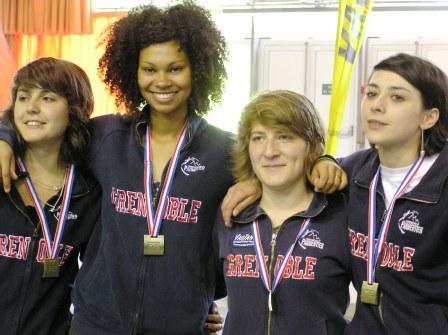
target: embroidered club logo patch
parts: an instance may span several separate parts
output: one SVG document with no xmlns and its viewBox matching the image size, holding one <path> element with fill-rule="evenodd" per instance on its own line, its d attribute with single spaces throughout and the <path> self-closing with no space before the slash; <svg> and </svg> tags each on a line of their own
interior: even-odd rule
<svg viewBox="0 0 448 335">
<path fill-rule="evenodd" d="M 307 230 L 304 234 L 299 241 L 299 245 L 300 245 L 302 249 L 306 249 L 309 247 L 314 247 L 318 248 L 322 250 L 324 248 L 324 244 L 321 240 L 319 236 L 319 232 L 313 229 L 311 230 Z"/>
<path fill-rule="evenodd" d="M 398 227 L 401 233 L 404 234 L 407 232 L 411 232 L 416 233 L 421 235 L 423 232 L 423 228 L 420 224 L 418 217 L 419 213 L 417 211 L 413 210 L 407 210 L 399 220 L 398 223 Z"/>
<path fill-rule="evenodd" d="M 201 165 L 198 159 L 194 157 L 188 157 L 181 165 L 181 171 L 187 176 L 188 176 L 192 173 L 205 170 L 205 166 Z"/>
<path fill-rule="evenodd" d="M 233 246 L 238 247 L 243 247 L 254 246 L 254 238 L 252 234 L 248 233 L 242 233 L 244 234 L 239 233 L 235 235 L 233 242 Z"/>
</svg>

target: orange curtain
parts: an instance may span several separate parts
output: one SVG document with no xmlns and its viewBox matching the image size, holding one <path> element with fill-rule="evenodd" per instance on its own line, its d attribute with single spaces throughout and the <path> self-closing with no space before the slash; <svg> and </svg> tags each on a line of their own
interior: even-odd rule
<svg viewBox="0 0 448 335">
<path fill-rule="evenodd" d="M 8 40 L 14 58 L 18 66 L 21 67 L 29 62 L 41 57 L 52 57 L 64 59 L 75 63 L 83 68 L 88 75 L 91 81 L 95 99 L 95 103 L 94 116 L 116 112 L 114 101 L 105 87 L 98 77 L 97 72 L 98 61 L 103 52 L 103 48 L 98 46 L 101 35 L 108 25 L 125 15 L 125 13 L 118 12 L 116 13 L 104 13 L 94 16 L 92 22 L 92 33 L 81 35 L 72 34 L 68 35 L 9 35 Z"/>
<path fill-rule="evenodd" d="M 34 34 L 38 35 L 69 34 L 90 34 L 92 31 L 92 0 L 0 0 L 0 23 L 2 24 L 5 34 Z"/>
<path fill-rule="evenodd" d="M 16 70 L 16 65 L 4 34 L 0 25 L 0 58 L 1 62 L 0 79 L 0 110 L 5 109 L 9 103 L 10 95 L 10 89 L 13 77 Z"/>
</svg>

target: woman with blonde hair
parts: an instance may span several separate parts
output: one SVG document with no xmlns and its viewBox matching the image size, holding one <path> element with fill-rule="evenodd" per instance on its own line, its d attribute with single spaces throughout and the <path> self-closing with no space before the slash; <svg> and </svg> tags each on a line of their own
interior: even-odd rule
<svg viewBox="0 0 448 335">
<path fill-rule="evenodd" d="M 215 249 L 220 261 L 219 269 L 224 275 L 227 288 L 229 309 L 224 328 L 224 334 L 301 334 L 342 334 L 346 324 L 344 316 L 348 301 L 349 267 L 349 256 L 344 198 L 340 193 L 327 197 L 323 194 L 314 192 L 307 179 L 307 173 L 316 159 L 322 154 L 324 143 L 324 133 L 318 113 L 312 104 L 305 96 L 289 91 L 280 90 L 261 94 L 247 105 L 241 116 L 234 153 L 234 173 L 239 181 L 254 177 L 260 182 L 262 193 L 260 200 L 232 219 L 233 228 L 226 230 L 221 214 L 216 222 Z"/>
</svg>

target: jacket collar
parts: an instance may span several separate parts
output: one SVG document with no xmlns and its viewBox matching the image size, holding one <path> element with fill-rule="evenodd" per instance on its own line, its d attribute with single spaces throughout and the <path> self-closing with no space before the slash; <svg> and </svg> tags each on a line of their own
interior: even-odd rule
<svg viewBox="0 0 448 335">
<path fill-rule="evenodd" d="M 402 197 L 403 198 L 411 199 L 424 202 L 436 203 L 440 201 L 442 194 L 443 188 L 448 177 L 446 166 L 448 166 L 448 146 L 446 143 L 430 170 L 425 175 L 417 186 L 409 192 L 405 193 Z M 379 166 L 379 160 L 377 152 L 375 149 L 370 149 L 366 160 L 358 168 L 358 172 L 355 173 L 353 181 L 358 185 L 365 188 L 369 188 L 370 183 L 374 176 Z M 379 187 L 378 190 L 383 189 Z"/>
<path fill-rule="evenodd" d="M 300 212 L 293 215 L 290 217 L 303 218 L 313 218 L 320 214 L 323 210 L 327 207 L 328 203 L 326 195 L 322 193 L 314 193 L 312 201 L 309 207 L 306 211 Z M 250 223 L 262 217 L 266 216 L 266 214 L 260 206 L 260 199 L 254 203 L 241 212 L 238 216 L 231 218 L 232 223 L 239 224 L 243 223 L 245 224 Z"/>
<path fill-rule="evenodd" d="M 94 186 L 94 182 L 90 179 L 89 178 L 84 176 L 83 172 L 81 171 L 80 170 L 79 166 L 76 166 L 75 173 L 75 178 L 73 187 L 72 192 L 72 197 L 78 197 L 83 196 L 91 191 Z M 24 175 L 18 178 L 25 178 L 26 174 L 25 175 Z"/>
<path fill-rule="evenodd" d="M 200 132 L 207 125 L 207 121 L 198 116 L 193 112 L 189 112 L 187 119 L 187 140 L 184 146 L 184 148 L 189 146 L 196 134 Z M 136 139 L 141 146 L 144 142 L 144 138 L 146 131 L 147 124 L 149 119 L 150 109 L 147 104 L 142 111 L 137 113 L 133 122 L 136 132 Z"/>
<path fill-rule="evenodd" d="M 93 187 L 93 181 L 92 181 L 85 177 L 84 176 L 81 172 L 79 168 L 77 168 L 76 172 L 74 187 L 73 185 L 72 197 L 80 197 L 85 195 L 91 191 Z"/>
</svg>

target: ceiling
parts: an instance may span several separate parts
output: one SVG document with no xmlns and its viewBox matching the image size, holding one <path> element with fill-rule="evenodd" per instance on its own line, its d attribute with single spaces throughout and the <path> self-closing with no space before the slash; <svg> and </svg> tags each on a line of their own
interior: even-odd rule
<svg viewBox="0 0 448 335">
<path fill-rule="evenodd" d="M 338 7 L 339 1 L 335 0 L 196 0 L 200 4 L 210 6 L 214 8 L 218 8 L 224 11 L 234 12 L 241 11 L 274 11 L 278 10 L 282 11 L 319 10 L 333 10 Z M 373 0 L 373 9 L 398 10 L 415 10 L 448 9 L 448 0 Z M 128 9 L 135 6 L 147 3 L 151 3 L 158 6 L 164 6 L 174 2 L 171 0 L 93 0 L 93 5 L 96 10 L 101 10 L 110 9 L 114 10 L 123 9 Z M 357 0 L 360 1 L 370 1 L 368 0 Z"/>
<path fill-rule="evenodd" d="M 339 3 L 337 0 L 245 0 L 222 0 L 220 5 L 224 8 L 251 8 L 255 9 L 270 8 L 337 8 Z M 438 8 L 442 6 L 447 8 L 448 4 L 448 0 L 373 0 L 373 7 L 407 7 L 405 8 L 413 7 L 431 7 Z"/>
</svg>

